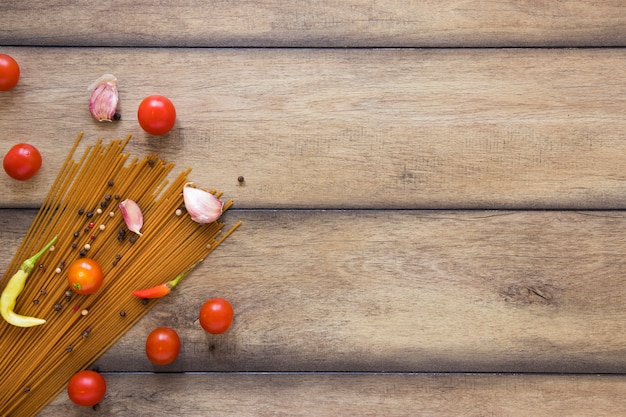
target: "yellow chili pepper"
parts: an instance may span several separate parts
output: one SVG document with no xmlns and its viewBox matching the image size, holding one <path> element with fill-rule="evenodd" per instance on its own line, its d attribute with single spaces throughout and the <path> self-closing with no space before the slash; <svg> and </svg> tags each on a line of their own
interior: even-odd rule
<svg viewBox="0 0 626 417">
<path fill-rule="evenodd" d="M 0 296 L 0 313 L 7 322 L 18 327 L 30 327 L 44 324 L 46 320 L 38 318 L 20 315 L 13 311 L 17 298 L 24 288 L 26 280 L 33 269 L 35 264 L 44 253 L 49 250 L 52 245 L 56 242 L 58 236 L 55 236 L 43 249 L 22 263 L 19 270 L 12 276 L 7 285 Z"/>
</svg>

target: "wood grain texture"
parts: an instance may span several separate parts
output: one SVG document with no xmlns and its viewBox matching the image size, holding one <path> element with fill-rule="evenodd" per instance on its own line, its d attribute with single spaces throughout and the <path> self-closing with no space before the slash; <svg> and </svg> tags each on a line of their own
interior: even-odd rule
<svg viewBox="0 0 626 417">
<path fill-rule="evenodd" d="M 102 371 L 221 371 L 316 372 L 530 372 L 619 373 L 626 372 L 623 325 L 625 221 L 622 212 L 584 213 L 558 212 L 267 211 L 228 211 L 245 223 L 170 296 L 164 299 L 96 363 Z M 144 339 L 153 328 L 163 325 L 175 327 L 184 342 L 180 356 L 174 364 L 161 368 L 152 366 L 143 353 Z M 222 296 L 232 301 L 237 314 L 232 328 L 225 335 L 209 336 L 197 322 L 199 307 L 208 297 Z M 8 258 L 29 218 L 22 209 L 0 211 L 2 259 Z"/>
<path fill-rule="evenodd" d="M 549 417 L 560 415 L 587 417 L 613 417 L 626 414 L 626 408 L 622 399 L 626 391 L 626 379 L 622 376 L 486 375 L 351 374 L 311 375 L 260 374 L 246 375 L 202 374 L 188 375 L 154 374 L 150 375 L 106 375 L 109 393 L 95 414 L 93 410 L 75 407 L 68 403 L 65 393 L 60 394 L 39 416 L 60 416 L 75 417 L 99 415 L 168 416 L 206 416 L 211 415 L 244 417 L 279 416 L 335 416 L 438 417 L 442 416 Z"/>
<path fill-rule="evenodd" d="M 0 96 L 0 131 L 11 133 L 0 140 L 3 152 L 16 141 L 27 141 L 41 148 L 45 161 L 42 173 L 25 185 L 0 175 L 1 207 L 38 207 L 77 134 L 84 130 L 87 142 L 134 135 L 128 150 L 142 156 L 153 151 L 185 168 L 192 165 L 194 181 L 223 190 L 241 208 L 518 208 L 617 209 L 626 206 L 625 179 L 622 156 L 626 150 L 626 85 L 620 81 L 626 76 L 626 51 L 619 49 L 405 50 L 123 49 L 7 48 L 23 65 L 23 78 L 16 89 Z M 177 127 L 165 138 L 148 137 L 138 126 L 135 111 L 142 98 L 155 92 L 169 96 L 177 107 Z M 103 124 L 90 119 L 86 86 L 104 72 L 112 72 L 119 78 L 121 123 Z M 239 176 L 246 177 L 243 185 L 236 182 Z"/>
<path fill-rule="evenodd" d="M 623 46 L 626 42 L 626 7 L 621 0 L 590 1 L 576 0 L 554 1 L 538 0 L 472 1 L 460 0 L 443 1 L 435 0 L 385 0 L 373 2 L 366 0 L 332 0 L 316 1 L 258 0 L 245 2 L 188 0 L 157 3 L 145 0 L 104 2 L 46 0 L 37 2 L 37 7 L 18 0 L 0 1 L 0 42 L 5 45 L 144 46 L 295 47 L 463 47 L 544 46 Z"/>
</svg>

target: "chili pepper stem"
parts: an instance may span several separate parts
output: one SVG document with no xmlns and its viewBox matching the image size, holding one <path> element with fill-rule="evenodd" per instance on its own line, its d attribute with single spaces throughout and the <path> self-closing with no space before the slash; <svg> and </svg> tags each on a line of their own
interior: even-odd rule
<svg viewBox="0 0 626 417">
<path fill-rule="evenodd" d="M 20 267 L 20 270 L 25 271 L 23 272 L 29 273 L 33 270 L 36 263 L 43 254 L 50 249 L 51 246 L 55 244 L 59 236 L 57 235 L 37 253 L 23 262 Z"/>
<path fill-rule="evenodd" d="M 203 261 L 203 258 L 195 263 L 185 270 L 174 279 L 170 281 L 167 282 L 166 285 L 170 290 L 174 288 L 178 284 L 180 280 L 190 273 L 192 269 L 194 269 L 199 263 Z"/>
</svg>

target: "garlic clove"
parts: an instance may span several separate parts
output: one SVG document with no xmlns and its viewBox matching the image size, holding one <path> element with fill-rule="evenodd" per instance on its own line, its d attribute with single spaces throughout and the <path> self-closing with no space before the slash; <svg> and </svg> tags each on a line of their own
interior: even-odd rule
<svg viewBox="0 0 626 417">
<path fill-rule="evenodd" d="M 88 87 L 91 92 L 89 103 L 89 109 L 93 117 L 100 122 L 105 121 L 111 121 L 116 117 L 116 113 L 118 101 L 118 93 L 116 85 L 117 78 L 111 74 L 104 74 Z"/>
<path fill-rule="evenodd" d="M 209 192 L 193 187 L 193 183 L 186 183 L 183 189 L 183 194 L 185 209 L 193 220 L 199 223 L 210 223 L 215 221 L 221 216 L 223 207 L 223 202 Z"/>
<path fill-rule="evenodd" d="M 143 216 L 140 207 L 133 200 L 127 199 L 119 203 L 119 207 L 122 213 L 125 223 L 129 230 L 141 236 L 143 234 L 139 231 L 143 225 Z"/>
</svg>

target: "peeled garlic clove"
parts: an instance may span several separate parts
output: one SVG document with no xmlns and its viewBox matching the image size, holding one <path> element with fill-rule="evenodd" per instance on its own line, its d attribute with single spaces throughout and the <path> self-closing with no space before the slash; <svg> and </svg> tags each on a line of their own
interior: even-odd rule
<svg viewBox="0 0 626 417">
<path fill-rule="evenodd" d="M 88 87 L 88 90 L 92 91 L 89 102 L 89 109 L 93 117 L 99 121 L 111 121 L 115 118 L 118 101 L 118 93 L 116 85 L 117 78 L 111 74 L 104 74 Z"/>
<path fill-rule="evenodd" d="M 199 223 L 210 223 L 217 220 L 222 214 L 223 203 L 216 197 L 212 194 L 208 192 L 191 186 L 194 183 L 186 183 L 183 189 L 183 194 L 185 209 L 193 220 Z"/>
<path fill-rule="evenodd" d="M 141 236 L 140 230 L 143 225 L 143 216 L 140 207 L 133 200 L 127 199 L 119 203 L 119 207 L 122 213 L 125 223 L 129 230 Z"/>
</svg>

